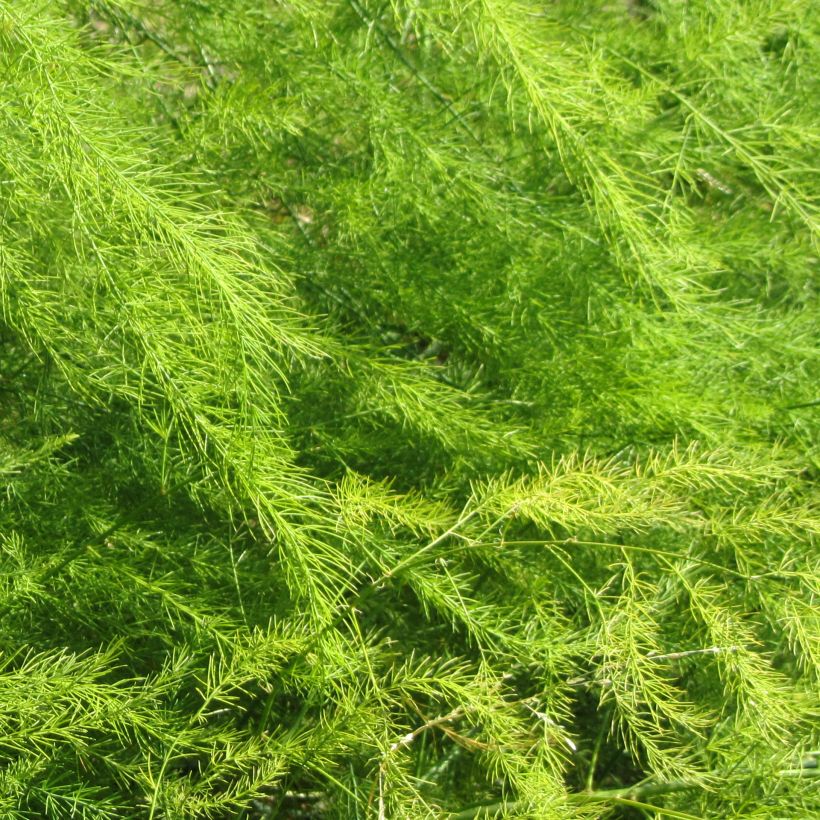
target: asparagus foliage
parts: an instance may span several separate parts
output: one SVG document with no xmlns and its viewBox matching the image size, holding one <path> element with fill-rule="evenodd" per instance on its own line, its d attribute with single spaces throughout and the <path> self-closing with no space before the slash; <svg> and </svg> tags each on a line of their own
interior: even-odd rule
<svg viewBox="0 0 820 820">
<path fill-rule="evenodd" d="M 231 0 L 0 0 L 0 807 L 7 818 L 807 817 L 820 809 L 817 792 L 819 625 L 816 348 L 818 18 L 806 0 L 559 0 Z"/>
</svg>

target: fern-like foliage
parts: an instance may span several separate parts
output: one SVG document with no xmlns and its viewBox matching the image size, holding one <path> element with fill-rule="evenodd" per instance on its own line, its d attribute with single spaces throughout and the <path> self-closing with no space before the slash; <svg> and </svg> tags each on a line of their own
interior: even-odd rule
<svg viewBox="0 0 820 820">
<path fill-rule="evenodd" d="M 817 481 L 817 114 L 820 26 L 808 0 L 558 0 L 54 0 L 0 0 L 0 814 L 10 818 L 634 818 L 808 817 L 820 810 L 817 791 L 820 642 Z"/>
</svg>

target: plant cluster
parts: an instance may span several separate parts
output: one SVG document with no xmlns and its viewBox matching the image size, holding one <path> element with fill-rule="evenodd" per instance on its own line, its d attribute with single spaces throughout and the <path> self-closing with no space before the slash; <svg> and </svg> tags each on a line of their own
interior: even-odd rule
<svg viewBox="0 0 820 820">
<path fill-rule="evenodd" d="M 820 629 L 817 482 L 817 184 L 820 18 L 804 0 L 0 0 L 0 816 L 11 818 L 748 818 L 807 818 L 817 810 Z"/>
</svg>

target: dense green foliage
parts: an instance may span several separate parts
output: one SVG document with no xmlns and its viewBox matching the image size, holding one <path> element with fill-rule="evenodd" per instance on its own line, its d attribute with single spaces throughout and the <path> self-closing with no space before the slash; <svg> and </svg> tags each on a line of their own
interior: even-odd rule
<svg viewBox="0 0 820 820">
<path fill-rule="evenodd" d="M 5 818 L 810 817 L 817 810 L 820 634 L 817 481 L 817 185 L 820 16 L 807 0 L 0 0 L 0 815 Z"/>
</svg>

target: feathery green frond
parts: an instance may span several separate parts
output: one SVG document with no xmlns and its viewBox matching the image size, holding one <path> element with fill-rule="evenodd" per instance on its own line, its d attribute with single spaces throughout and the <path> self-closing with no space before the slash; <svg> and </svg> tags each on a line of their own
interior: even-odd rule
<svg viewBox="0 0 820 820">
<path fill-rule="evenodd" d="M 818 813 L 820 594 L 817 421 L 818 17 L 807 0 L 559 0 L 233 0 L 0 0 L 0 814 L 10 818 L 605 818 L 805 818 Z"/>
</svg>

